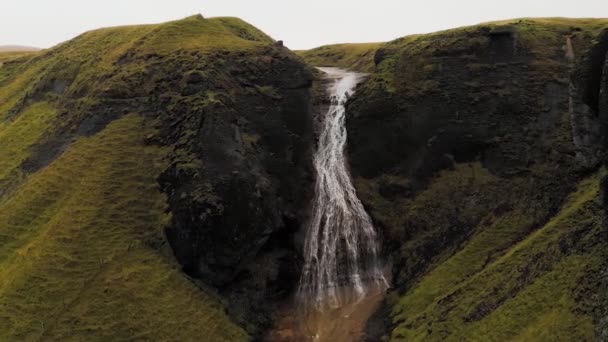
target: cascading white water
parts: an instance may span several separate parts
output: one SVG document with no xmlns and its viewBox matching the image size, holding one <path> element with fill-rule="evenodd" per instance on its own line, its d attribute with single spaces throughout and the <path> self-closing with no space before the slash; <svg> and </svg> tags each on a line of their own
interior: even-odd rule
<svg viewBox="0 0 608 342">
<path fill-rule="evenodd" d="M 298 296 L 301 302 L 320 310 L 339 307 L 347 303 L 360 300 L 366 296 L 370 289 L 386 289 L 387 284 L 378 260 L 378 246 L 377 235 L 370 219 L 356 193 L 346 165 L 345 150 L 347 135 L 345 124 L 345 103 L 354 91 L 358 81 L 363 75 L 334 68 L 319 68 L 335 80 L 330 89 L 331 105 L 322 121 L 318 145 L 314 157 L 314 165 L 316 172 L 315 196 L 313 200 L 311 220 L 307 228 L 304 249 L 304 265 L 298 291 Z"/>
</svg>

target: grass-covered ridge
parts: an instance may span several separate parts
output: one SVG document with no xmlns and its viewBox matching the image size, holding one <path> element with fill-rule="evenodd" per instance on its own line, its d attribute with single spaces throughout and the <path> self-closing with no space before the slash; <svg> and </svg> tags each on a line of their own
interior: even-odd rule
<svg viewBox="0 0 608 342">
<path fill-rule="evenodd" d="M 488 36 L 477 35 L 481 31 L 489 33 L 512 32 L 515 38 L 513 50 L 536 57 L 536 63 L 529 66 L 543 73 L 555 71 L 557 64 L 550 61 L 558 54 L 565 54 L 565 37 L 571 36 L 575 54 L 584 49 L 586 45 L 597 37 L 598 33 L 608 25 L 608 19 L 532 18 L 519 18 L 508 20 L 489 22 L 471 26 L 457 28 L 425 34 L 406 36 L 386 43 L 383 47 L 382 58 L 376 60 L 381 63 L 377 71 L 379 76 L 376 80 L 390 91 L 407 90 L 412 96 L 436 90 L 436 84 L 431 81 L 441 70 L 440 58 L 449 56 L 472 57 L 477 53 L 489 48 L 492 43 Z M 472 70 L 479 66 L 479 62 L 472 58 L 468 67 Z M 390 71 L 399 68 L 408 72 L 397 77 L 395 73 Z M 407 68 L 403 64 L 405 60 L 411 63 Z"/>
<path fill-rule="evenodd" d="M 214 53 L 220 51 L 246 51 L 269 45 L 273 40 L 248 24 L 237 18 L 215 18 L 205 19 L 200 16 L 193 16 L 182 20 L 161 24 L 107 28 L 87 32 L 72 40 L 36 54 L 36 58 L 29 59 L 23 58 L 12 59 L 10 63 L 5 63 L 0 69 L 0 85 L 3 89 L 0 93 L 0 112 L 7 112 L 27 95 L 31 95 L 41 87 L 49 86 L 46 82 L 54 81 L 44 77 L 44 71 L 52 71 L 52 77 L 72 83 L 68 90 L 69 95 L 85 91 L 96 90 L 102 80 L 107 87 L 106 79 L 113 76 L 119 64 L 138 56 L 165 56 L 180 51 L 196 51 L 202 53 Z M 143 70 L 131 64 L 127 70 L 118 70 L 123 78 Z"/>
<path fill-rule="evenodd" d="M 363 72 L 374 72 L 374 57 L 377 49 L 381 47 L 384 43 L 351 43 L 349 44 L 339 44 L 323 46 L 308 50 L 297 51 L 297 54 L 303 58 L 309 65 L 320 67 L 324 66 L 331 67 L 338 67 Z"/>
<path fill-rule="evenodd" d="M 7 154 L 2 160 L 2 169 L 0 173 L 0 184 L 9 182 L 7 175 L 16 173 L 15 169 L 27 156 L 29 147 L 37 142 L 72 129 L 100 106 L 102 102 L 113 102 L 120 97 L 123 103 L 134 102 L 133 98 L 140 97 L 152 93 L 154 85 L 153 76 L 147 71 L 150 58 L 169 55 L 180 52 L 193 51 L 201 55 L 253 50 L 272 44 L 273 40 L 256 29 L 237 18 L 221 18 L 203 19 L 200 15 L 181 20 L 163 24 L 109 28 L 87 32 L 74 39 L 47 50 L 18 56 L 7 54 L 6 63 L 0 67 L 0 139 L 6 139 L 8 148 L 1 152 Z M 110 120 L 121 113 L 103 113 L 100 121 Z M 68 111 L 61 117 L 46 112 Z M 215 56 L 208 56 L 212 61 Z"/>
<path fill-rule="evenodd" d="M 213 106 L 229 105 L 235 83 L 222 67 L 228 54 L 255 61 L 270 58 L 260 53 L 274 49 L 274 40 L 238 18 L 206 18 L 194 16 L 165 24 L 106 28 L 85 33 L 74 39 L 38 53 L 0 53 L 0 340 L 181 340 L 238 341 L 248 339 L 247 333 L 226 314 L 223 302 L 203 286 L 188 278 L 174 259 L 163 232 L 171 218 L 166 196 L 160 189 L 158 178 L 172 163 L 187 163 L 193 158 L 166 141 L 159 142 L 159 130 L 169 115 L 176 115 L 178 121 L 193 120 L 191 115 L 175 108 L 188 108 L 203 113 Z M 171 137 L 182 146 L 190 139 L 185 131 L 183 136 Z M 197 83 L 210 89 L 182 90 Z M 210 90 L 219 83 L 223 92 Z"/>
</svg>

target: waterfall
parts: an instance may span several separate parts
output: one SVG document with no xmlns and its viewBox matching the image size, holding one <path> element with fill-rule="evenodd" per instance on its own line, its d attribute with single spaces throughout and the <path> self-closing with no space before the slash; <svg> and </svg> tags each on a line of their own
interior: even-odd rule
<svg viewBox="0 0 608 342">
<path fill-rule="evenodd" d="M 330 89 L 331 104 L 322 121 L 317 149 L 314 155 L 314 165 L 316 172 L 315 194 L 313 199 L 311 218 L 307 228 L 304 246 L 304 264 L 298 290 L 298 297 L 303 304 L 321 311 L 361 300 L 373 289 L 385 290 L 387 286 L 378 258 L 378 244 L 376 232 L 370 219 L 357 195 L 349 174 L 345 152 L 347 137 L 345 122 L 346 111 L 345 106 L 348 99 L 354 92 L 357 82 L 363 75 L 334 68 L 320 68 L 335 80 Z"/>
</svg>

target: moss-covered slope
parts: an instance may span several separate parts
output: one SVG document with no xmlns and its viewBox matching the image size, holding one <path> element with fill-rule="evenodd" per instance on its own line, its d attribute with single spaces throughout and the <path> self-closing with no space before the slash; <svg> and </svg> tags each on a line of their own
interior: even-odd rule
<svg viewBox="0 0 608 342">
<path fill-rule="evenodd" d="M 602 112 L 597 105 L 606 95 L 587 96 L 601 86 L 593 84 L 605 65 L 607 20 L 520 19 L 403 38 L 388 43 L 376 52 L 376 74 L 357 92 L 348 109 L 349 152 L 359 194 L 385 236 L 387 254 L 393 261 L 395 287 L 387 303 L 389 337 L 394 341 L 473 340 L 485 341 L 524 340 L 592 340 L 604 337 L 606 308 L 606 232 L 600 186 L 606 131 L 601 129 Z"/>
<path fill-rule="evenodd" d="M 158 25 L 109 28 L 88 32 L 57 47 L 28 55 L 6 57 L 0 67 L 0 340 L 119 340 L 240 341 L 268 322 L 268 313 L 277 297 L 273 285 L 282 274 L 282 261 L 293 257 L 287 242 L 273 238 L 298 225 L 298 212 L 307 197 L 310 117 L 308 112 L 310 73 L 300 60 L 260 31 L 238 19 L 193 17 Z M 251 270 L 256 257 L 264 258 L 270 262 Z M 252 313 L 262 300 L 268 306 Z M 165 229 L 172 245 L 166 243 Z"/>
</svg>

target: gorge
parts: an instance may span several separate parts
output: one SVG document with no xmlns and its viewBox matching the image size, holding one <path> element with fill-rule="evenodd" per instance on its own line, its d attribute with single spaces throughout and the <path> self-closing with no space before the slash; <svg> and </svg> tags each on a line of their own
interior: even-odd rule
<svg viewBox="0 0 608 342">
<path fill-rule="evenodd" d="M 316 172 L 315 194 L 312 205 L 311 222 L 307 229 L 304 247 L 304 264 L 298 291 L 299 300 L 305 305 L 320 310 L 340 307 L 347 303 L 359 301 L 367 295 L 370 287 L 381 289 L 388 286 L 378 259 L 378 238 L 371 221 L 357 196 L 349 175 L 347 161 L 344 154 L 347 137 L 345 122 L 346 112 L 345 105 L 348 98 L 354 93 L 356 85 L 362 75 L 330 68 L 320 68 L 331 78 L 335 78 L 335 83 L 329 88 L 331 104 L 322 121 L 318 145 L 313 161 Z"/>
<path fill-rule="evenodd" d="M 608 19 L 522 18 L 405 37 L 382 43 L 333 45 L 295 52 L 239 18 L 195 16 L 167 23 L 98 29 L 43 51 L 0 52 L 0 341 L 32 340 L 283 341 L 503 341 L 608 340 L 608 260 L 606 154 L 608 106 Z"/>
</svg>

